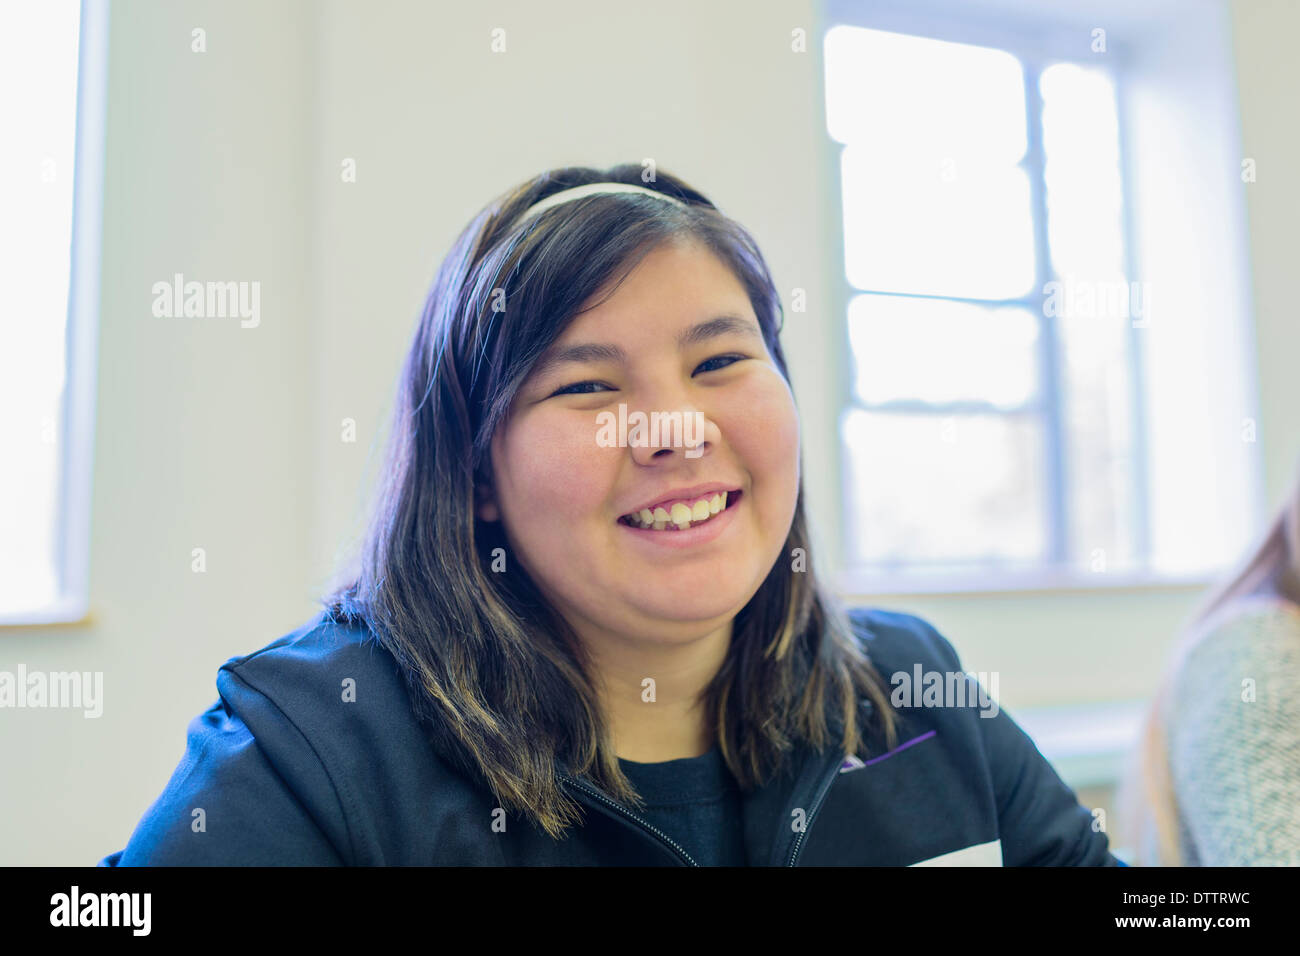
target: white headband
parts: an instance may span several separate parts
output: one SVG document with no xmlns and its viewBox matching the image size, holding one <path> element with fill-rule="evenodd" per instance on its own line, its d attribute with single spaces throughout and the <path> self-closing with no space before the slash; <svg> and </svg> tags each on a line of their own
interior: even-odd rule
<svg viewBox="0 0 1300 956">
<path fill-rule="evenodd" d="M 516 225 L 553 206 L 591 195 L 614 193 L 639 193 L 657 197 L 679 206 L 686 206 L 681 200 L 658 191 L 630 184 L 607 182 L 589 184 L 568 189 L 550 195 L 531 206 L 516 220 Z"/>
</svg>

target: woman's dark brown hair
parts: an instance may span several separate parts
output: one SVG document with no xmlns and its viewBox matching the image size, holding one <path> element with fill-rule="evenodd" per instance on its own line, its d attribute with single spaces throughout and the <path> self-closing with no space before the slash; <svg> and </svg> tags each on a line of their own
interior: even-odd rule
<svg viewBox="0 0 1300 956">
<path fill-rule="evenodd" d="M 510 549 L 499 523 L 476 520 L 477 493 L 491 483 L 491 438 L 532 367 L 592 296 L 623 278 L 648 252 L 668 241 L 695 241 L 730 267 L 747 292 L 771 355 L 788 383 L 789 377 L 779 338 L 784 312 L 768 268 L 752 237 L 685 181 L 661 171 L 645 182 L 642 167 L 630 164 L 604 170 L 574 166 L 546 172 L 492 201 L 463 230 L 435 276 L 398 381 L 393 417 L 375 505 L 355 561 L 323 602 L 332 620 L 364 624 L 400 663 L 418 715 L 440 754 L 490 788 L 501 806 L 523 813 L 556 838 L 582 817 L 561 784 L 561 771 L 582 777 L 615 798 L 639 807 L 639 797 L 621 772 L 594 688 L 591 665 L 574 633 L 515 560 L 506 574 L 491 571 L 494 549 Z M 817 579 L 805 515 L 802 482 L 783 554 L 734 621 L 729 654 L 702 696 L 724 759 L 742 789 L 757 787 L 783 768 L 795 747 L 834 747 L 864 756 L 876 732 L 887 749 L 896 742 L 895 718 L 883 684 L 840 606 Z M 525 209 L 554 192 L 596 182 L 624 182 L 680 198 L 685 207 L 640 194 L 603 194 L 572 200 L 517 223 Z M 870 726 L 863 724 L 858 702 L 870 700 Z"/>
</svg>

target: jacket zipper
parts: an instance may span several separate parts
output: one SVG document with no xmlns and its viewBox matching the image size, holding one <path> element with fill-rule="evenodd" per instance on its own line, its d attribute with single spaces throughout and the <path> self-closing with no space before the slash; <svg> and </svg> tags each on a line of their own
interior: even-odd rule
<svg viewBox="0 0 1300 956">
<path fill-rule="evenodd" d="M 572 777 L 566 775 L 564 779 L 577 788 L 593 796 L 645 830 L 655 835 L 663 842 L 670 847 L 690 866 L 699 866 L 683 848 L 660 830 L 603 794 Z"/>
<path fill-rule="evenodd" d="M 838 777 L 840 769 L 843 764 L 843 757 L 838 755 L 832 764 L 831 771 L 822 782 L 808 818 L 803 829 L 796 838 L 787 865 L 789 867 L 795 867 L 806 835 L 811 828 L 831 786 Z M 873 706 L 868 698 L 860 698 L 860 705 L 868 714 Z"/>
<path fill-rule="evenodd" d="M 821 784 L 817 795 L 803 829 L 796 838 L 787 865 L 789 867 L 795 867 L 805 836 L 812 826 L 831 786 L 837 777 L 844 758 L 840 755 L 835 757 L 831 773 L 827 775 Z"/>
</svg>

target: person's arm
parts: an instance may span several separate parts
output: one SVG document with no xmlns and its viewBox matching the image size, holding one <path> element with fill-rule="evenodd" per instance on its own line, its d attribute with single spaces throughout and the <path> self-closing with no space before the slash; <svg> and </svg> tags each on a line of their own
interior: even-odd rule
<svg viewBox="0 0 1300 956">
<path fill-rule="evenodd" d="M 1300 865 L 1300 693 L 1300 615 L 1281 606 L 1254 609 L 1215 628 L 1194 646 L 1175 677 L 1168 727 L 1170 772 L 1182 820 L 1202 866 Z"/>
<path fill-rule="evenodd" d="M 1092 813 L 1080 804 L 1074 792 L 1064 783 L 1033 742 L 1001 706 L 993 717 L 976 716 L 993 780 L 1004 866 L 1125 866 L 1109 850 L 1106 832 L 1094 828 Z M 954 672 L 964 671 L 953 646 L 927 623 L 927 627 Z"/>
<path fill-rule="evenodd" d="M 1000 709 L 994 718 L 977 718 L 983 729 L 994 779 L 1004 863 L 1008 866 L 1124 866 L 1110 851 L 1107 835 L 1094 821 L 1092 812 L 1080 804 L 1076 794 L 1062 780 L 1030 738 L 1005 710 Z"/>
<path fill-rule="evenodd" d="M 163 792 L 140 820 L 124 849 L 99 861 L 104 866 L 342 865 L 345 861 L 266 757 L 246 725 L 221 699 L 189 725 L 186 753 Z M 306 747 L 304 760 L 316 760 Z"/>
</svg>

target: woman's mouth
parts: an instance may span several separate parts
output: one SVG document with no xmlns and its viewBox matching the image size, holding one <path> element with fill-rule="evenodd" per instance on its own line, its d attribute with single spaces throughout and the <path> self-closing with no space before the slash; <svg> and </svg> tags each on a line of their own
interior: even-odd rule
<svg viewBox="0 0 1300 956">
<path fill-rule="evenodd" d="M 674 502 L 670 508 L 643 509 L 639 512 L 621 516 L 617 521 L 633 529 L 649 531 L 680 532 L 707 524 L 737 504 L 742 496 L 742 492 L 737 490 L 709 495 L 704 495 L 693 501 Z"/>
</svg>

